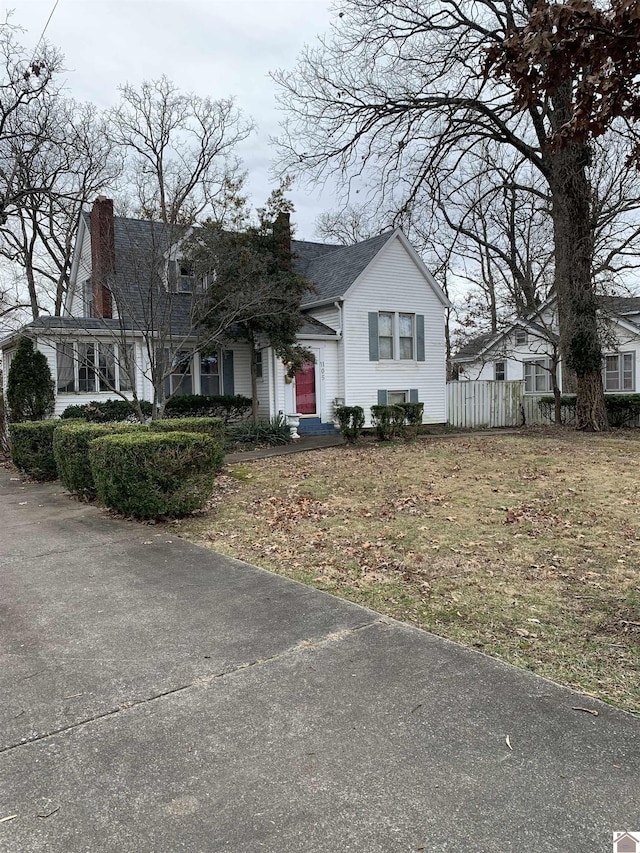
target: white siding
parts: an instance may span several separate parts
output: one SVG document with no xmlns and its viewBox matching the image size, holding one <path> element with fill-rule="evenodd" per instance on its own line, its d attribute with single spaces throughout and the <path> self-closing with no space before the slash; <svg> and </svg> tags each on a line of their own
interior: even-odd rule
<svg viewBox="0 0 640 853">
<path fill-rule="evenodd" d="M 370 407 L 378 402 L 377 390 L 401 390 L 418 389 L 418 400 L 424 403 L 424 423 L 444 423 L 446 419 L 446 359 L 444 329 L 444 307 L 398 238 L 387 244 L 345 300 L 343 315 L 345 352 L 345 405 L 362 405 L 370 425 Z M 423 314 L 425 318 L 425 361 L 369 361 L 368 312 L 385 311 Z"/>
<path fill-rule="evenodd" d="M 328 326 L 336 331 L 339 331 L 340 323 L 340 310 L 334 305 L 311 308 L 306 312 L 312 317 Z"/>
<path fill-rule="evenodd" d="M 553 351 L 550 344 L 530 334 L 528 344 L 516 345 L 514 336 L 510 336 L 496 346 L 493 351 L 486 353 L 483 359 L 463 366 L 464 372 L 460 375 L 461 380 L 483 381 L 495 379 L 495 362 L 505 361 L 505 380 L 510 381 L 524 380 L 524 362 L 536 359 L 549 358 Z M 631 352 L 635 353 L 634 364 L 635 372 L 633 393 L 640 393 L 640 339 L 637 335 L 615 323 L 610 323 L 603 342 L 603 354 L 611 354 L 617 352 Z M 558 380 L 562 389 L 562 364 L 560 364 Z"/>
<path fill-rule="evenodd" d="M 249 345 L 238 343 L 226 349 L 232 349 L 234 356 L 234 393 L 251 398 L 251 355 Z M 224 394 L 229 393 L 228 389 L 223 388 Z"/>
<path fill-rule="evenodd" d="M 276 415 L 278 413 L 273 411 L 273 388 L 272 349 L 265 346 L 262 350 L 262 377 L 257 379 L 258 415 L 261 420 L 267 420 Z"/>
<path fill-rule="evenodd" d="M 91 245 L 90 232 L 87 226 L 84 231 L 76 278 L 70 301 L 70 308 L 69 312 L 71 316 L 80 317 L 87 315 L 86 307 L 84 303 L 84 298 L 83 287 L 84 283 L 91 275 Z"/>
</svg>

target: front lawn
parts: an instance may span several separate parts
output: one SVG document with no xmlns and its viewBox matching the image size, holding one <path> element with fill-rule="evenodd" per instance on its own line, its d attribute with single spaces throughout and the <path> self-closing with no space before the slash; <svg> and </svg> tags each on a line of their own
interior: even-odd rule
<svg viewBox="0 0 640 853">
<path fill-rule="evenodd" d="M 407 445 L 371 445 L 361 448 L 338 448 L 227 467 L 219 479 L 217 493 L 207 514 L 178 524 L 181 534 L 223 553 L 304 582 L 477 649 L 624 708 L 640 713 L 640 435 L 587 436 L 564 430 L 559 433 L 430 438 Z"/>
</svg>

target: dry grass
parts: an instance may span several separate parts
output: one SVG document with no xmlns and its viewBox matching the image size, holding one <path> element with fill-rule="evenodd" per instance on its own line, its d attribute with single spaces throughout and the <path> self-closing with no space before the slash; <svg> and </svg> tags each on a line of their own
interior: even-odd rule
<svg viewBox="0 0 640 853">
<path fill-rule="evenodd" d="M 207 514 L 180 523 L 181 534 L 224 553 L 315 586 L 475 648 L 632 711 L 640 712 L 640 545 L 638 485 L 640 439 L 629 436 L 585 436 L 566 431 L 560 433 L 426 439 L 413 444 L 334 449 L 227 467 L 219 482 L 218 492 Z"/>
</svg>

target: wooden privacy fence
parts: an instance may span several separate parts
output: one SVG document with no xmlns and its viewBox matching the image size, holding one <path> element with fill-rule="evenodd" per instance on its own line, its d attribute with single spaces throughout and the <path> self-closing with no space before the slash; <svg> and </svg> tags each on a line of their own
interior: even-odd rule
<svg viewBox="0 0 640 853">
<path fill-rule="evenodd" d="M 551 422 L 540 410 L 538 404 L 540 395 L 525 395 L 524 390 L 524 381 L 504 381 L 486 380 L 484 381 L 457 381 L 447 383 L 448 419 L 449 425 L 460 428 L 516 427 L 525 424 L 543 424 Z"/>
</svg>

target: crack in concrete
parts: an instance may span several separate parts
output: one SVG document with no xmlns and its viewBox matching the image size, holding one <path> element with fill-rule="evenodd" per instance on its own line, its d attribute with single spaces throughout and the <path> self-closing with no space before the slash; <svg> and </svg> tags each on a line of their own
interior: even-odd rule
<svg viewBox="0 0 640 853">
<path fill-rule="evenodd" d="M 260 658 L 211 675 L 198 677 L 187 684 L 178 686 L 153 695 L 123 703 L 119 706 L 48 732 L 21 739 L 19 742 L 0 747 L 0 755 L 59 735 L 146 704 L 196 688 L 204 687 L 218 680 L 230 677 L 250 669 L 290 657 L 301 651 L 312 649 L 319 649 L 336 642 L 341 642 L 348 637 L 358 632 L 380 624 L 385 625 L 389 624 L 383 617 L 351 627 L 339 630 L 317 639 L 312 638 L 300 640 L 294 645 L 267 658 Z"/>
</svg>

